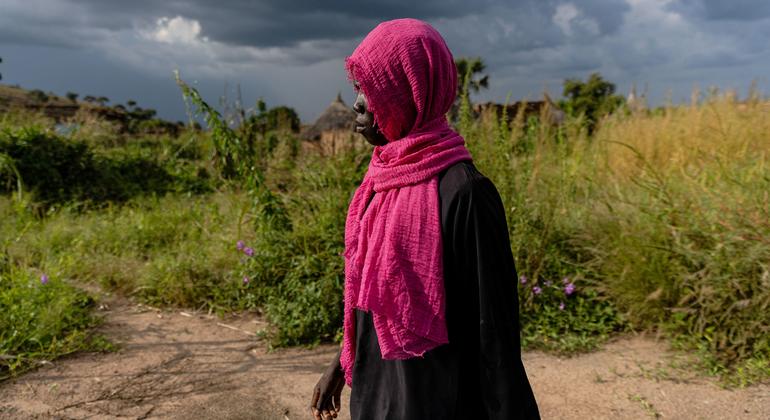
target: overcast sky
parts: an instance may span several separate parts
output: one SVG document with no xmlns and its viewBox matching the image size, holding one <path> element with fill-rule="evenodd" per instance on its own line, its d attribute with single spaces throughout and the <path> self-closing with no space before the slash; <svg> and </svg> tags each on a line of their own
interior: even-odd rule
<svg viewBox="0 0 770 420">
<path fill-rule="evenodd" d="M 340 90 L 349 104 L 354 96 L 344 73 L 343 60 L 378 22 L 399 17 L 413 17 L 427 20 L 442 33 L 455 57 L 480 56 L 487 62 L 491 88 L 474 99 L 485 101 L 539 97 L 544 88 L 558 97 L 565 77 L 581 77 L 597 70 L 626 94 L 634 82 L 641 91 L 646 85 L 651 102 L 660 103 L 670 94 L 675 103 L 689 98 L 693 86 L 734 88 L 744 97 L 752 80 L 756 80 L 762 93 L 770 94 L 770 0 L 531 0 L 504 1 L 410 0 L 405 1 L 231 0 L 0 0 L 0 48 L 2 83 L 46 90 L 62 95 L 68 91 L 107 97 L 116 103 L 134 99 L 143 107 L 156 108 L 162 117 L 175 120 L 185 119 L 184 103 L 173 79 L 173 69 L 179 69 L 185 81 L 194 82 L 208 100 L 216 103 L 228 84 L 231 99 L 236 85 L 240 84 L 245 104 L 252 105 L 260 96 L 271 106 L 283 104 L 296 108 L 305 123 L 314 120 Z"/>
</svg>

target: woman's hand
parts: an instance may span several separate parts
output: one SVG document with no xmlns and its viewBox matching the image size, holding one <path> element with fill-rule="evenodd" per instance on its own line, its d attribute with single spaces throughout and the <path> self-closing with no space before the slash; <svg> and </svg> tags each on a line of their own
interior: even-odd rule
<svg viewBox="0 0 770 420">
<path fill-rule="evenodd" d="M 316 420 L 328 420 L 337 417 L 341 407 L 341 394 L 345 384 L 344 375 L 340 363 L 338 353 L 335 359 L 331 364 L 315 386 L 310 408 Z"/>
</svg>

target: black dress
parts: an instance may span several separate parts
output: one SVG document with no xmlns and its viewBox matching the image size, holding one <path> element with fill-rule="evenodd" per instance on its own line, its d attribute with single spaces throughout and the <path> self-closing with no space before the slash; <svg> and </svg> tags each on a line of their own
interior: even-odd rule
<svg viewBox="0 0 770 420">
<path fill-rule="evenodd" d="M 449 343 L 427 352 L 424 357 L 405 360 L 382 360 L 370 313 L 356 310 L 356 351 L 350 405 L 352 419 L 539 419 L 537 405 L 521 361 L 518 316 L 517 277 L 512 257 L 503 205 L 495 186 L 469 162 L 460 162 L 439 174 L 439 193 L 441 213 L 447 324 Z"/>
</svg>

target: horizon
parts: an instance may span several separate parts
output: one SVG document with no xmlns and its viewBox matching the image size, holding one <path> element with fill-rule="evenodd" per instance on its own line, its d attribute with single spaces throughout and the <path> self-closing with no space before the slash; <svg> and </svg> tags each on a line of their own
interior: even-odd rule
<svg viewBox="0 0 770 420">
<path fill-rule="evenodd" d="M 339 1 L 320 4 L 298 0 L 288 2 L 266 1 L 247 5 L 231 1 L 213 7 L 200 0 L 187 0 L 168 5 L 143 2 L 142 7 L 128 6 L 120 2 L 88 0 L 11 0 L 0 6 L 0 83 L 64 95 L 70 91 L 85 95 L 109 97 L 111 105 L 134 100 L 142 107 L 157 109 L 159 117 L 172 121 L 187 120 L 183 98 L 173 79 L 173 71 L 178 69 L 183 79 L 200 90 L 205 100 L 216 105 L 225 92 L 232 101 L 240 84 L 244 108 L 249 108 L 261 97 L 269 107 L 284 105 L 295 108 L 304 124 L 312 123 L 339 93 L 347 105 L 352 104 L 354 94 L 344 70 L 344 59 L 378 22 L 407 15 L 425 20 L 441 31 L 455 58 L 480 56 L 486 64 L 491 86 L 472 97 L 475 102 L 537 100 L 545 90 L 554 98 L 561 98 L 563 79 L 584 78 L 595 71 L 616 85 L 616 93 L 626 97 L 634 84 L 639 95 L 646 90 L 650 106 L 661 105 L 669 95 L 673 103 L 688 102 L 694 87 L 705 93 L 710 87 L 736 91 L 743 98 L 753 82 L 764 96 L 770 89 L 770 24 L 770 4 L 760 0 L 744 0 L 726 5 L 714 0 L 595 0 L 585 2 L 527 0 L 511 5 L 492 0 L 473 6 L 460 1 L 361 5 Z M 29 30 L 45 26 L 49 31 Z"/>
</svg>

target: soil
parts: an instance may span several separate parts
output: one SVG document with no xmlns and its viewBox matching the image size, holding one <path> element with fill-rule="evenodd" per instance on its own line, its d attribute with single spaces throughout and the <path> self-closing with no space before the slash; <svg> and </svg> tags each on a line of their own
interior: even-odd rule
<svg viewBox="0 0 770 420">
<path fill-rule="evenodd" d="M 0 418 L 81 419 L 119 418 L 224 419 L 310 419 L 308 405 L 312 389 L 325 367 L 336 353 L 335 345 L 271 350 L 257 332 L 267 327 L 262 320 L 254 316 L 221 319 L 211 315 L 180 311 L 164 311 L 124 301 L 114 301 L 100 309 L 106 317 L 102 332 L 121 347 L 116 352 L 100 354 L 79 354 L 43 364 L 35 371 L 0 384 Z M 722 388 L 716 380 L 700 376 L 682 365 L 683 356 L 668 352 L 666 343 L 649 336 L 626 336 L 607 344 L 600 351 L 568 358 L 537 352 L 524 352 L 523 359 L 544 419 L 628 419 L 660 418 L 686 419 L 770 419 L 770 384 L 730 390 Z M 343 406 L 347 407 L 348 389 L 343 393 Z M 345 409 L 339 418 L 349 419 Z"/>
</svg>

